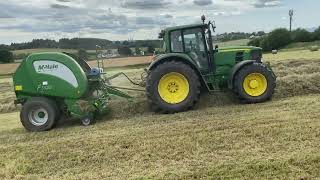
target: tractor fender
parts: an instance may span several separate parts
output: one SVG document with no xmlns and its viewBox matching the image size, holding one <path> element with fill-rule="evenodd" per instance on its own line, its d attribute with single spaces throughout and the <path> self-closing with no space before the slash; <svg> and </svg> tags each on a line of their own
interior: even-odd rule
<svg viewBox="0 0 320 180">
<path fill-rule="evenodd" d="M 202 87 L 203 85 L 208 88 L 206 85 L 205 81 L 199 69 L 194 61 L 188 55 L 180 53 L 166 53 L 168 54 L 163 54 L 155 57 L 155 58 L 151 64 L 149 65 L 148 69 L 148 73 L 153 69 L 159 65 L 160 64 L 164 63 L 164 62 L 172 60 L 182 62 L 190 66 L 197 74 L 201 82 Z"/>
<path fill-rule="evenodd" d="M 252 64 L 258 61 L 254 60 L 244 60 L 246 61 L 242 61 L 236 64 L 233 68 L 229 76 L 228 87 L 229 89 L 233 89 L 234 79 L 234 77 L 241 68 L 247 65 Z"/>
</svg>

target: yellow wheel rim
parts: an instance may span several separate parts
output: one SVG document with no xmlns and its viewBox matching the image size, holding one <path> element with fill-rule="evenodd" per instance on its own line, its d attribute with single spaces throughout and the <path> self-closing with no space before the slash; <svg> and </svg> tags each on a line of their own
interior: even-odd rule
<svg viewBox="0 0 320 180">
<path fill-rule="evenodd" d="M 189 83 L 185 76 L 179 73 L 173 72 L 166 74 L 160 79 L 158 86 L 158 92 L 161 98 L 166 102 L 170 104 L 177 104 L 183 102 L 187 97 L 189 93 Z"/>
<path fill-rule="evenodd" d="M 246 93 L 251 96 L 256 97 L 263 95 L 266 92 L 268 84 L 267 81 L 266 77 L 262 74 L 258 73 L 252 73 L 245 77 L 243 84 L 243 87 Z"/>
</svg>

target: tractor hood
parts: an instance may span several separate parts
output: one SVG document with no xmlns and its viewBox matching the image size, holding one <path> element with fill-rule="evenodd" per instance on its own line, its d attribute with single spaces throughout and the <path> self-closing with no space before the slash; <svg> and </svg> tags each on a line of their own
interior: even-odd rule
<svg viewBox="0 0 320 180">
<path fill-rule="evenodd" d="M 261 48 L 252 46 L 230 46 L 228 47 L 222 47 L 218 49 L 220 51 L 218 52 L 222 52 L 237 51 L 246 51 L 248 52 L 254 50 L 262 50 Z"/>
</svg>

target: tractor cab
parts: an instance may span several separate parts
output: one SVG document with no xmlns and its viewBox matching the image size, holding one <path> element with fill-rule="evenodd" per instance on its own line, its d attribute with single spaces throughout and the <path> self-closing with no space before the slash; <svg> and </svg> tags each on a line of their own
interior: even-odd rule
<svg viewBox="0 0 320 180">
<path fill-rule="evenodd" d="M 206 35 L 207 25 L 203 24 L 192 24 L 194 25 L 180 26 L 169 28 L 161 32 L 159 37 L 163 38 L 164 46 L 164 53 L 182 53 L 188 55 L 196 64 L 202 71 L 209 71 L 209 49 Z"/>
</svg>

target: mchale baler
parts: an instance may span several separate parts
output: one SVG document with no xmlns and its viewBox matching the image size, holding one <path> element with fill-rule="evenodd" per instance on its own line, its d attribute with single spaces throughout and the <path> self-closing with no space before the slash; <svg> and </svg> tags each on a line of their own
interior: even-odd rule
<svg viewBox="0 0 320 180">
<path fill-rule="evenodd" d="M 20 115 L 21 122 L 26 129 L 30 131 L 44 131 L 52 129 L 62 116 L 80 119 L 83 125 L 88 125 L 92 123 L 98 114 L 104 114 L 107 110 L 108 101 L 112 95 L 129 99 L 133 98 L 129 95 L 121 91 L 114 87 L 110 86 L 108 82 L 113 78 L 118 77 L 120 74 L 113 76 L 108 79 L 103 78 L 103 68 L 92 68 L 83 60 L 73 55 L 65 53 L 37 53 L 29 56 L 23 61 L 16 71 L 13 77 L 14 85 L 16 96 L 15 104 L 22 104 L 22 109 Z M 98 60 L 98 65 L 102 64 Z"/>
</svg>

